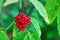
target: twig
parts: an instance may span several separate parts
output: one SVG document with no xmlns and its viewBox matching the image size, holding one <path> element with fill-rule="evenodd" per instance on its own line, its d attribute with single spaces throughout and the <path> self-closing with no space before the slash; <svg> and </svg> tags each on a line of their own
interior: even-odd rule
<svg viewBox="0 0 60 40">
<path fill-rule="evenodd" d="M 12 26 L 14 21 L 6 28 L 6 31 Z"/>
<path fill-rule="evenodd" d="M 22 1 L 24 0 L 18 0 L 20 1 L 19 5 L 20 4 L 19 12 L 20 14 L 22 10 L 23 12 L 22 7 Z"/>
<path fill-rule="evenodd" d="M 22 7 L 22 0 L 20 0 L 20 10 Z"/>
</svg>

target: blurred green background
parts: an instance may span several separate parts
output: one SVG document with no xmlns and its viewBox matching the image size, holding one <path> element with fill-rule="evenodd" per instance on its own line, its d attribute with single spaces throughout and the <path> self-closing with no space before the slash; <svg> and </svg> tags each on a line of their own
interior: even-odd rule
<svg viewBox="0 0 60 40">
<path fill-rule="evenodd" d="M 36 18 L 38 22 L 41 29 L 41 40 L 60 40 L 60 37 L 58 33 L 58 28 L 57 28 L 57 10 L 58 10 L 58 6 L 57 3 L 55 3 L 55 1 L 57 2 L 60 3 L 60 0 L 39 0 L 39 2 L 41 2 L 42 4 L 46 8 L 47 13 L 49 13 L 49 17 L 51 21 L 53 20 L 53 22 L 51 22 L 51 24 L 48 24 L 44 20 L 35 7 L 33 6 L 33 4 L 30 3 L 30 2 L 28 2 L 28 6 L 26 10 L 26 14 L 28 15 L 29 12 L 31 13 L 30 16 Z M 6 29 L 13 22 L 14 18 L 19 13 L 19 1 L 18 2 L 16 2 L 9 4 L 7 6 L 3 6 L 6 1 L 6 0 L 3 0 L 3 2 L 2 2 L 2 0 L 0 0 L 0 8 L 1 10 L 0 10 L 0 28 L 5 28 Z M 8 34 L 10 34 L 10 31 L 12 33 L 13 32 L 13 25 L 8 29 Z M 30 27 L 30 26 L 33 26 L 31 22 L 29 26 L 29 27 L 34 29 L 33 27 Z M 54 18 L 53 16 L 55 16 Z M 1 4 L 1 3 L 3 3 Z M 31 10 L 33 10 L 31 11 Z M 25 0 L 24 0 L 25 1 Z M 25 3 L 26 4 L 26 3 Z M 60 4 L 59 5 L 60 5 Z M 60 7 L 60 6 L 59 6 Z M 56 12 L 56 13 L 55 13 Z"/>
</svg>

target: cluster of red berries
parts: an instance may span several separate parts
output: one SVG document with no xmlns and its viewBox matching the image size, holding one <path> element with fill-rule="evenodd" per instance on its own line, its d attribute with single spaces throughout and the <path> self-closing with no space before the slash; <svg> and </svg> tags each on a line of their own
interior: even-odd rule
<svg viewBox="0 0 60 40">
<path fill-rule="evenodd" d="M 26 14 L 22 13 L 18 14 L 15 18 L 15 21 L 17 26 L 19 30 L 24 30 L 29 24 L 31 19 L 30 16 L 26 16 Z"/>
</svg>

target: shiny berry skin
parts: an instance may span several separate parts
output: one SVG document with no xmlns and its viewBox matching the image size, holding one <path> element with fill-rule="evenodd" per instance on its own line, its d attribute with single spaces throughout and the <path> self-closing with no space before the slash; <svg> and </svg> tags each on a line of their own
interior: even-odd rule
<svg viewBox="0 0 60 40">
<path fill-rule="evenodd" d="M 26 29 L 26 28 L 29 24 L 31 19 L 30 16 L 27 16 L 23 13 L 18 14 L 15 18 L 15 21 L 17 26 L 19 30 L 23 30 Z"/>
</svg>

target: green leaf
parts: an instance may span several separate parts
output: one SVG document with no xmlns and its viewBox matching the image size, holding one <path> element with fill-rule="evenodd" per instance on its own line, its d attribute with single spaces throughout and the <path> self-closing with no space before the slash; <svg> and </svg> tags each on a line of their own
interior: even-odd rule
<svg viewBox="0 0 60 40">
<path fill-rule="evenodd" d="M 17 34 L 14 38 L 13 40 L 40 40 L 40 38 L 37 33 L 29 29 L 27 30 L 21 31 L 17 33 Z"/>
<path fill-rule="evenodd" d="M 18 0 L 6 0 L 6 3 L 5 1 L 4 6 L 8 6 L 6 5 L 10 4 L 20 1 Z"/>
<path fill-rule="evenodd" d="M 29 40 L 29 36 L 27 35 L 26 34 L 24 40 Z"/>
<path fill-rule="evenodd" d="M 58 5 L 57 4 L 57 0 L 46 0 L 46 8 L 48 15 L 48 17 L 50 24 L 54 21 L 57 15 Z"/>
<path fill-rule="evenodd" d="M 44 27 L 45 25 L 44 20 L 41 16 L 40 14 L 39 16 L 39 12 L 34 8 L 33 12 L 31 13 L 31 17 L 34 17 L 38 22 L 40 27 Z"/>
<path fill-rule="evenodd" d="M 38 22 L 35 18 L 31 17 L 31 21 L 34 26 L 34 27 L 39 35 L 40 38 L 41 34 L 40 28 L 38 24 Z"/>
<path fill-rule="evenodd" d="M 8 35 L 7 37 L 6 33 L 1 30 L 0 31 L 0 40 L 9 40 Z"/>
<path fill-rule="evenodd" d="M 44 18 L 44 19 L 49 25 L 48 15 L 45 9 L 41 3 L 42 2 L 40 2 L 37 0 L 29 0 L 35 7 L 38 11 L 40 15 Z"/>
<path fill-rule="evenodd" d="M 37 33 L 34 31 L 30 29 L 29 28 L 28 34 L 32 36 L 29 36 L 34 40 L 41 40 Z"/>
<path fill-rule="evenodd" d="M 60 6 L 60 0 L 57 0 L 57 5 Z"/>
<path fill-rule="evenodd" d="M 14 21 L 13 28 L 13 37 L 15 37 L 17 32 L 18 32 L 18 29 Z"/>
<path fill-rule="evenodd" d="M 28 35 L 30 39 L 30 40 L 34 40 L 34 39 L 30 32 L 28 30 Z"/>
<path fill-rule="evenodd" d="M 6 31 L 5 28 L 0 28 L 0 30 L 5 31 Z"/>
<path fill-rule="evenodd" d="M 59 36 L 60 34 L 60 9 L 59 7 L 58 14 L 57 21 L 57 25 Z"/>
<path fill-rule="evenodd" d="M 23 40 L 26 34 L 26 30 L 18 32 L 14 38 L 12 39 L 15 40 Z"/>
</svg>

